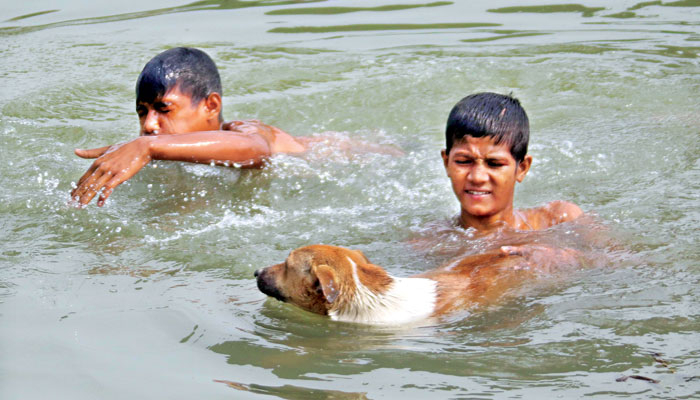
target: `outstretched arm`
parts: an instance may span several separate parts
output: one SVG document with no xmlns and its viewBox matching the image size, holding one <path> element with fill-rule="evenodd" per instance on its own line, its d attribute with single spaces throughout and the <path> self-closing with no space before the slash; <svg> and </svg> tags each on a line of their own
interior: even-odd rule
<svg viewBox="0 0 700 400">
<path fill-rule="evenodd" d="M 90 150 L 76 149 L 75 154 L 84 158 L 98 158 L 79 180 L 76 187 L 70 194 L 80 207 L 86 205 L 100 192 L 97 206 L 102 206 L 117 186 L 129 179 L 152 160 L 168 160 L 200 163 L 237 164 L 245 168 L 261 167 L 265 159 L 271 155 L 270 142 L 262 135 L 250 132 L 224 131 L 209 131 L 157 136 L 142 136 L 127 142 Z"/>
</svg>

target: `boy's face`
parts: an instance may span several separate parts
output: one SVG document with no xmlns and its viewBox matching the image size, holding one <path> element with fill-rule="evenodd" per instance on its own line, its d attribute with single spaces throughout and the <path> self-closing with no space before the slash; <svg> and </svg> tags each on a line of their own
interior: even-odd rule
<svg viewBox="0 0 700 400">
<path fill-rule="evenodd" d="M 202 100 L 197 104 L 193 104 L 192 99 L 189 95 L 181 92 L 176 86 L 162 96 L 155 99 L 153 103 L 137 102 L 136 109 L 141 127 L 140 136 L 176 134 L 200 131 L 219 130 L 218 115 L 220 111 L 220 97 L 217 92 Z M 219 98 L 218 107 L 214 109 L 216 105 L 212 106 L 211 97 L 215 95 Z"/>
<path fill-rule="evenodd" d="M 451 181 L 454 192 L 461 205 L 462 216 L 469 216 L 479 218 L 488 218 L 495 222 L 505 219 L 512 210 L 515 183 L 523 180 L 528 171 L 532 161 L 532 157 L 527 155 L 523 161 L 518 164 L 513 157 L 507 144 L 496 145 L 492 138 L 488 137 L 478 138 L 467 136 L 455 143 L 447 155 L 443 149 L 442 156 L 447 174 Z"/>
</svg>

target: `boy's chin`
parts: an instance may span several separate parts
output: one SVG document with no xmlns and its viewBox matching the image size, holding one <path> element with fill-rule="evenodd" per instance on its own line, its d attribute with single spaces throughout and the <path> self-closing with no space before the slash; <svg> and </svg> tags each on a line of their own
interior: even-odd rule
<svg viewBox="0 0 700 400">
<path fill-rule="evenodd" d="M 462 212 L 470 215 L 477 216 L 487 216 L 495 213 L 492 207 L 485 205 L 475 205 L 470 203 L 462 206 Z"/>
<path fill-rule="evenodd" d="M 462 210 L 462 216 L 469 216 L 475 218 L 487 218 L 498 214 L 498 211 L 492 208 L 488 207 L 463 207 Z"/>
</svg>

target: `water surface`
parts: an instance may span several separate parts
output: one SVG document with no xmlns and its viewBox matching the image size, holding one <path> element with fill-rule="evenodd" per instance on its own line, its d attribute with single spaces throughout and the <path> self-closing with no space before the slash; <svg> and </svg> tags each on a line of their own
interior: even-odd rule
<svg viewBox="0 0 700 400">
<path fill-rule="evenodd" d="M 31 2 L 0 5 L 0 185 L 0 397 L 9 399 L 78 398 L 373 398 L 580 398 L 692 398 L 700 393 L 698 300 L 700 199 L 700 99 L 700 3 L 696 1 L 549 3 L 482 2 L 222 1 L 190 2 Z M 533 169 L 516 193 L 516 207 L 532 207 L 554 199 L 572 200 L 597 219 L 615 241 L 594 249 L 604 262 L 534 286 L 496 306 L 422 327 L 378 328 L 335 323 L 266 298 L 255 289 L 253 270 L 282 260 L 292 248 L 312 243 L 329 243 L 360 249 L 374 262 L 401 276 L 429 269 L 446 257 L 439 250 L 419 251 L 410 242 L 459 211 L 439 158 L 447 112 L 464 95 L 485 89 L 518 96 L 530 116 Z M 134 138 L 139 130 L 133 101 L 135 80 L 145 62 L 161 50 L 180 45 L 203 47 L 222 70 L 226 119 L 258 118 L 298 135 L 337 135 L 402 148 L 405 157 L 373 154 L 362 157 L 306 160 L 282 155 L 262 171 L 156 162 L 116 190 L 106 206 L 78 210 L 65 205 L 71 186 L 91 163 L 73 156 L 73 148 L 97 147 Z M 579 227 L 563 226 L 543 234 L 551 240 L 574 244 Z M 454 232 L 447 232 L 442 247 L 463 246 Z M 617 380 L 631 374 L 658 380 L 658 384 L 637 379 Z M 477 240 L 465 244 L 475 250 L 487 245 Z"/>
</svg>

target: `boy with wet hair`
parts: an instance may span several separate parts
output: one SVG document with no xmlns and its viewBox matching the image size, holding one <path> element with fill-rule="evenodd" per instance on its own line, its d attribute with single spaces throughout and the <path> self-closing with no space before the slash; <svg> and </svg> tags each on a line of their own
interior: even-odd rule
<svg viewBox="0 0 700 400">
<path fill-rule="evenodd" d="M 79 180 L 70 197 L 80 206 L 86 205 L 99 193 L 97 206 L 102 206 L 117 186 L 132 177 L 152 160 L 167 160 L 224 165 L 235 165 L 244 168 L 261 168 L 266 159 L 277 153 L 300 153 L 308 149 L 309 138 L 295 138 L 283 131 L 255 120 L 223 122 L 221 81 L 216 66 L 209 56 L 199 49 L 178 47 L 160 53 L 147 63 L 137 80 L 136 89 L 136 108 L 141 128 L 139 137 L 128 142 L 92 149 L 76 149 L 75 154 L 83 158 L 96 158 L 95 162 Z"/>
<path fill-rule="evenodd" d="M 513 97 L 489 92 L 471 94 L 459 101 L 450 112 L 446 128 L 446 147 L 442 152 L 443 162 L 454 192 L 461 206 L 459 224 L 463 229 L 472 228 L 481 233 L 489 233 L 500 229 L 529 230 L 539 230 L 580 217 L 583 212 L 577 205 L 564 201 L 553 201 L 541 207 L 523 210 L 513 210 L 514 184 L 523 180 L 532 164 L 532 156 L 527 154 L 529 135 L 529 120 L 519 101 Z"/>
<path fill-rule="evenodd" d="M 177 86 L 182 93 L 189 95 L 193 104 L 197 104 L 212 93 L 223 95 L 221 82 L 217 67 L 211 58 L 203 51 L 193 48 L 178 47 L 163 52 L 154 57 L 145 65 L 136 82 L 136 103 L 138 108 L 139 103 L 153 103 L 156 99 L 161 98 L 169 91 Z"/>
</svg>

